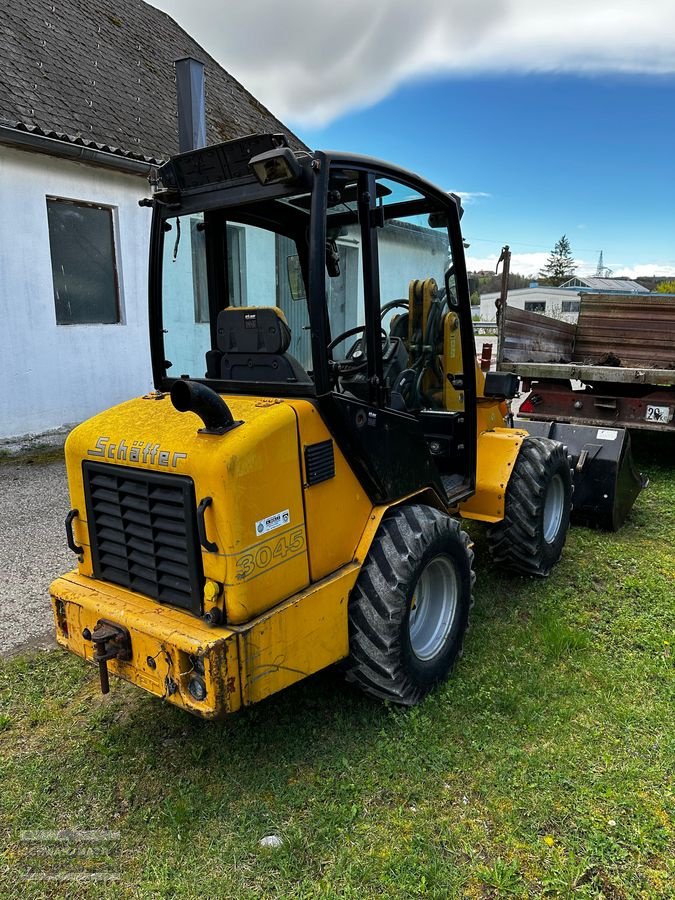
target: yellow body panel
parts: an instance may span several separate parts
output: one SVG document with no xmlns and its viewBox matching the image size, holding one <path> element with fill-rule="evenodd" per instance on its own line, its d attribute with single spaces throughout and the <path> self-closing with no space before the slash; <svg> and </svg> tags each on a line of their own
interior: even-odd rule
<svg viewBox="0 0 675 900">
<path fill-rule="evenodd" d="M 444 316 L 443 327 L 443 370 L 446 376 L 443 383 L 443 408 L 450 411 L 464 411 L 464 391 L 456 389 L 448 375 L 454 376 L 463 373 L 463 357 L 461 345 L 461 335 L 458 316 L 453 312 L 449 312 Z"/>
<path fill-rule="evenodd" d="M 462 517 L 493 523 L 502 520 L 504 516 L 505 498 L 506 489 L 523 439 L 527 436 L 527 432 L 501 427 L 479 433 L 477 441 L 476 490 L 474 495 L 459 505 L 459 511 Z"/>
<path fill-rule="evenodd" d="M 93 662 L 93 643 L 82 635 L 86 628 L 91 634 L 101 618 L 128 629 L 133 657 L 129 661 L 109 660 L 110 672 L 192 713 L 207 718 L 216 718 L 258 701 L 349 655 L 348 599 L 388 505 L 372 507 L 341 454 L 335 446 L 336 476 L 328 482 L 305 487 L 305 500 L 316 540 L 312 548 L 314 571 L 334 564 L 331 572 L 272 604 L 269 598 L 289 589 L 287 584 L 258 598 L 258 606 L 268 607 L 243 623 L 210 628 L 199 617 L 92 576 L 85 516 L 78 520 L 77 538 L 86 550 L 80 570 L 63 575 L 50 586 L 58 642 L 75 654 Z M 186 416 L 192 427 L 174 435 L 174 446 L 181 446 L 183 474 L 189 474 L 214 497 L 214 520 L 207 523 L 210 535 L 221 543 L 227 531 L 218 518 L 219 451 L 213 442 L 209 459 L 202 459 L 200 443 L 194 439 L 194 420 Z M 80 462 L 90 444 L 96 449 L 102 421 L 107 448 L 122 440 L 114 428 L 115 417 L 102 416 L 78 429 L 67 445 L 72 498 L 85 511 Z M 290 415 L 299 422 L 300 446 L 329 438 L 327 430 L 310 402 L 297 400 L 285 406 L 282 422 Z M 195 657 L 203 662 L 206 699 L 198 702 L 188 693 L 187 682 L 195 673 Z M 207 564 L 209 554 L 203 553 L 207 578 L 204 594 L 212 594 L 213 578 L 222 572 Z M 272 423 L 279 423 L 279 403 L 266 401 L 254 409 L 276 409 Z M 164 447 L 162 428 L 142 431 Z M 222 461 L 225 478 L 236 468 L 236 460 Z M 231 585 L 225 584 L 225 605 L 229 615 Z M 233 412 L 241 417 L 250 411 L 232 404 Z M 217 554 L 216 565 L 227 565 L 228 556 Z M 244 502 L 235 483 L 229 482 L 230 491 Z M 141 452 L 140 467 L 157 470 L 147 458 L 144 464 Z M 331 487 L 323 496 L 311 493 L 322 487 Z M 262 412 L 251 416 L 263 428 Z M 267 422 L 272 435 L 280 431 Z M 134 462 L 114 459 L 117 464 Z M 298 469 L 297 438 L 295 464 Z M 171 417 L 171 406 L 164 413 Z"/>
<path fill-rule="evenodd" d="M 56 624 L 56 635 L 58 643 L 87 660 L 93 661 L 93 644 L 81 635 L 86 627 L 92 633 L 99 618 L 107 619 L 128 629 L 131 640 L 132 659 L 127 662 L 112 660 L 108 662 L 110 672 L 190 712 L 209 718 L 237 710 L 241 705 L 241 688 L 239 678 L 237 635 L 227 628 L 210 629 L 201 620 L 186 612 L 159 604 L 134 592 L 72 572 L 54 581 L 50 588 Z M 207 697 L 202 703 L 195 702 L 187 691 L 187 680 L 195 670 L 189 656 L 203 656 Z"/>
<path fill-rule="evenodd" d="M 484 397 L 485 376 L 474 358 L 476 387 L 477 445 L 476 474 L 476 486 L 474 495 L 459 505 L 458 510 L 463 517 L 494 523 L 503 519 L 506 487 L 523 439 L 528 433 L 505 427 L 506 403 Z M 464 366 L 458 315 L 452 311 L 445 314 L 443 326 L 443 370 L 446 375 L 443 386 L 443 407 L 451 412 L 464 410 L 465 399 L 463 390 L 457 390 L 448 375 L 462 375 Z"/>
<path fill-rule="evenodd" d="M 325 577 L 352 559 L 366 523 L 372 511 L 372 504 L 339 448 L 334 443 L 335 476 L 315 485 L 308 485 L 304 450 L 307 445 L 329 440 L 331 436 L 315 406 L 306 400 L 288 400 L 297 414 L 298 424 L 310 572 L 312 582 Z"/>
<path fill-rule="evenodd" d="M 353 563 L 344 567 L 330 577 L 314 585 L 264 615 L 241 631 L 240 638 L 240 659 L 243 702 L 249 704 L 256 702 L 347 656 L 349 651 L 347 607 L 349 595 L 359 574 L 360 567 Z"/>
<path fill-rule="evenodd" d="M 313 403 L 303 400 L 226 397 L 235 418 L 245 423 L 222 436 L 198 433 L 202 423 L 195 415 L 177 412 L 169 400 L 152 394 L 111 409 L 76 428 L 67 441 L 66 454 L 72 506 L 80 511 L 75 523 L 75 540 L 84 548 L 78 569 L 54 581 L 51 590 L 58 642 L 91 662 L 94 648 L 82 631 L 93 632 L 100 618 L 129 630 L 133 657 L 127 662 L 109 660 L 109 671 L 195 714 L 212 719 L 259 700 L 348 655 L 348 598 L 387 506 L 373 507 L 341 452 L 334 443 L 335 477 L 310 486 L 305 473 L 304 446 L 332 439 Z M 213 501 L 206 511 L 206 535 L 219 546 L 217 554 L 203 550 L 205 610 L 216 604 L 223 610 L 228 625 L 212 628 L 192 613 L 161 604 L 134 591 L 93 577 L 82 469 L 83 460 L 190 477 L 194 481 L 196 502 L 208 495 Z M 196 658 L 203 659 L 207 698 L 199 703 L 186 690 Z M 290 522 L 256 538 L 256 522 L 287 509 Z M 307 542 L 306 519 L 313 538 Z"/>
<path fill-rule="evenodd" d="M 245 423 L 223 435 L 198 433 L 202 421 L 194 414 L 177 412 L 167 396 L 160 400 L 149 398 L 126 402 L 86 421 L 72 432 L 65 447 L 72 507 L 81 513 L 75 521 L 75 539 L 85 549 L 79 572 L 92 575 L 81 464 L 84 460 L 189 476 L 194 480 L 196 502 L 207 496 L 213 497 L 205 518 L 208 538 L 218 544 L 216 554 L 201 549 L 205 578 L 225 586 L 223 600 L 228 623 L 243 623 L 307 586 L 310 582 L 301 477 L 299 468 L 296 414 L 286 402 L 258 398 L 226 397 L 235 419 Z M 257 534 L 257 523 L 282 513 L 287 523 L 261 535 Z"/>
<path fill-rule="evenodd" d="M 207 718 L 219 717 L 262 699 L 347 656 L 349 649 L 347 608 L 348 598 L 360 571 L 358 563 L 350 563 L 332 575 L 242 626 L 210 628 L 193 615 L 158 603 L 121 587 L 91 579 L 73 572 L 58 579 L 50 586 L 59 644 L 93 663 L 93 644 L 82 636 L 85 628 L 93 632 L 98 619 L 107 619 L 127 629 L 131 637 L 132 658 L 127 662 L 112 660 L 108 662 L 110 672 L 194 714 Z M 195 672 L 194 657 L 203 659 L 206 699 L 200 702 L 193 699 L 187 689 L 188 680 Z"/>
</svg>

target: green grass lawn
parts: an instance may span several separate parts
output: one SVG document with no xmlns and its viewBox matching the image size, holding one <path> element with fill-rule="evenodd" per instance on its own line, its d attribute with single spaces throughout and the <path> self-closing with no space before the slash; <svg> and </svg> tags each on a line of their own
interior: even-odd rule
<svg viewBox="0 0 675 900">
<path fill-rule="evenodd" d="M 642 439 L 637 458 L 652 480 L 622 532 L 611 535 L 582 528 L 572 529 L 562 563 L 545 582 L 505 576 L 490 565 L 481 528 L 471 527 L 476 543 L 476 602 L 465 654 L 452 679 L 415 710 L 402 710 L 377 703 L 344 685 L 336 673 L 326 672 L 223 722 L 212 725 L 190 717 L 128 685 L 115 682 L 108 697 L 99 696 L 96 671 L 62 651 L 42 652 L 0 663 L 0 897 L 172 897 L 217 898 L 300 897 L 502 897 L 675 898 L 675 470 L 668 467 L 670 448 Z M 27 873 L 95 866 L 96 860 L 70 858 L 63 864 L 23 832 L 54 828 L 114 830 L 120 838 L 100 850 L 100 869 L 118 874 L 119 883 L 23 881 Z M 259 839 L 274 833 L 284 840 L 279 849 L 261 849 Z"/>
</svg>

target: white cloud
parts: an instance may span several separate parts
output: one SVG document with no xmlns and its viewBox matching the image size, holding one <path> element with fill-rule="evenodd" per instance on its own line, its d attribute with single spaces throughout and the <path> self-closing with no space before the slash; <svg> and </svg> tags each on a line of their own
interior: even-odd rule
<svg viewBox="0 0 675 900">
<path fill-rule="evenodd" d="M 547 261 L 549 254 L 545 252 L 536 252 L 522 253 L 512 252 L 510 272 L 527 276 L 531 276 L 536 279 L 537 274 Z M 466 260 L 468 271 L 494 271 L 499 257 L 499 251 L 493 255 L 473 256 L 468 251 Z M 468 239 L 470 244 L 470 235 Z"/>
<path fill-rule="evenodd" d="M 529 0 L 427 0 L 411 4 L 410 0 L 343 0 L 339 3 L 299 0 L 261 0 L 223 3 L 219 0 L 153 0 L 155 5 L 169 13 L 226 68 L 279 117 L 310 125 L 325 123 L 349 109 L 377 102 L 406 80 L 443 73 L 516 72 L 592 72 L 675 73 L 675 4 L 670 0 L 571 0 L 558 4 Z"/>
<path fill-rule="evenodd" d="M 454 190 L 447 193 L 454 193 L 460 197 L 464 206 L 474 203 L 486 198 L 491 198 L 491 194 L 486 192 L 478 191 L 462 191 Z"/>
<path fill-rule="evenodd" d="M 619 277 L 623 276 L 631 278 L 658 276 L 669 277 L 675 277 L 675 265 L 671 264 L 662 264 L 654 261 L 654 263 L 627 265 L 626 266 L 616 263 L 611 264 L 611 268 L 614 276 Z"/>
<path fill-rule="evenodd" d="M 655 262 L 645 264 L 612 262 L 608 264 L 615 277 L 637 278 L 643 276 L 649 277 L 655 275 L 669 278 L 675 276 L 675 264 Z M 530 276 L 535 280 L 548 259 L 549 253 L 545 252 L 534 252 L 520 253 L 513 251 L 510 272 L 526 276 Z M 499 257 L 498 251 L 491 255 L 473 256 L 469 248 L 466 259 L 468 271 L 494 271 Z M 595 274 L 597 264 L 580 258 L 575 258 L 577 269 L 575 274 L 582 276 L 591 276 Z M 466 238 L 470 241 L 470 235 Z"/>
</svg>

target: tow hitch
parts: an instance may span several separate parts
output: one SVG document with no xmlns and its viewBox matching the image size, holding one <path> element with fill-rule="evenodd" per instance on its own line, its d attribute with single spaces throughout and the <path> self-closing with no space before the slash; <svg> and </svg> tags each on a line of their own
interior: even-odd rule
<svg viewBox="0 0 675 900">
<path fill-rule="evenodd" d="M 107 664 L 108 660 L 116 659 L 122 661 L 127 661 L 131 659 L 131 642 L 129 633 L 127 629 L 105 619 L 99 619 L 92 633 L 85 629 L 82 636 L 87 640 L 91 640 L 94 646 L 93 660 L 98 664 L 101 689 L 102 694 L 109 694 L 109 676 Z"/>
</svg>

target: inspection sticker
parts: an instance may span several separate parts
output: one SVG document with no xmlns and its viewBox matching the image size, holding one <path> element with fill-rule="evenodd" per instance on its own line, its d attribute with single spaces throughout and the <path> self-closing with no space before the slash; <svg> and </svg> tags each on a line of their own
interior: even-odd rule
<svg viewBox="0 0 675 900">
<path fill-rule="evenodd" d="M 283 511 L 263 519 L 256 522 L 256 534 L 261 535 L 265 534 L 280 527 L 290 524 L 290 517 L 289 510 L 287 509 Z"/>
<path fill-rule="evenodd" d="M 614 430 L 604 429 L 598 429 L 597 434 L 597 439 L 602 440 L 616 440 L 618 432 Z"/>
</svg>

